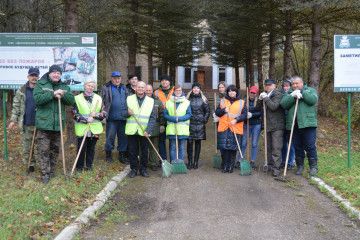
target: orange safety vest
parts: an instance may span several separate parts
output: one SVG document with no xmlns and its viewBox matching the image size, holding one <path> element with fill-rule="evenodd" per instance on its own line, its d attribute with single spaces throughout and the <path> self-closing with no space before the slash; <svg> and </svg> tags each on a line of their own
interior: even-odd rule
<svg viewBox="0 0 360 240">
<path fill-rule="evenodd" d="M 170 91 L 167 97 L 165 95 L 163 91 L 158 89 L 154 91 L 154 93 L 159 99 L 162 102 L 164 110 L 166 106 L 166 103 L 170 98 L 172 95 L 174 91 L 174 86 Z"/>
<path fill-rule="evenodd" d="M 237 117 L 241 115 L 241 112 L 244 106 L 244 101 L 242 100 L 236 101 L 231 104 L 229 100 L 223 98 L 220 102 L 220 107 L 223 109 L 227 107 L 229 107 L 229 112 L 224 114 L 219 120 L 218 131 L 219 132 L 223 132 L 227 130 L 229 127 L 232 132 L 233 132 L 230 121 L 234 120 Z M 233 126 L 234 129 L 236 134 L 244 135 L 243 134 L 243 126 L 244 122 L 239 122 L 234 125 Z"/>
</svg>

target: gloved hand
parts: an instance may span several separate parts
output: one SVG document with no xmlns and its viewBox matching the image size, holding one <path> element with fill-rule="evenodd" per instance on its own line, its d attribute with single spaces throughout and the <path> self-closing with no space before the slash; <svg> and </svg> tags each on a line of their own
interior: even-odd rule
<svg viewBox="0 0 360 240">
<path fill-rule="evenodd" d="M 160 126 L 160 133 L 164 133 L 165 131 L 165 127 L 164 126 Z"/>
<path fill-rule="evenodd" d="M 295 98 L 299 98 L 298 99 L 304 98 L 303 97 L 300 90 L 294 90 L 290 95 Z"/>
<path fill-rule="evenodd" d="M 268 97 L 268 94 L 265 92 L 264 92 L 260 94 L 259 99 L 260 100 L 262 100 L 266 97 Z"/>
<path fill-rule="evenodd" d="M 217 114 L 213 113 L 213 122 L 215 123 L 219 122 L 219 117 L 215 115 Z"/>
<path fill-rule="evenodd" d="M 250 119 L 252 117 L 252 113 L 250 112 L 248 112 L 247 115 L 247 119 Z"/>
</svg>

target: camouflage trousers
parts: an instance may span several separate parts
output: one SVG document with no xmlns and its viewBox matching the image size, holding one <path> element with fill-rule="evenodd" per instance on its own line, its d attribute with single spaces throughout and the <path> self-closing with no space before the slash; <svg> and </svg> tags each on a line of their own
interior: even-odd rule
<svg viewBox="0 0 360 240">
<path fill-rule="evenodd" d="M 40 167 L 41 177 L 42 179 L 47 178 L 51 175 L 49 174 L 54 173 L 59 153 L 60 143 L 60 136 L 61 138 L 60 132 L 56 131 L 50 131 L 38 130 L 37 133 L 38 155 L 38 159 Z"/>
<path fill-rule="evenodd" d="M 149 143 L 149 165 L 152 166 L 157 166 L 158 164 L 158 156 L 152 146 Z M 151 136 L 150 139 L 155 147 L 157 147 L 159 144 L 159 136 Z M 157 149 L 158 152 L 158 148 Z"/>
<path fill-rule="evenodd" d="M 28 164 L 32 142 L 35 126 L 30 126 L 24 125 L 24 130 L 25 131 L 21 132 L 21 139 L 22 151 L 24 163 L 27 167 Z M 33 150 L 30 166 L 35 166 L 36 160 L 35 162 L 34 153 L 34 147 Z M 35 142 L 34 145 L 35 147 Z"/>
</svg>

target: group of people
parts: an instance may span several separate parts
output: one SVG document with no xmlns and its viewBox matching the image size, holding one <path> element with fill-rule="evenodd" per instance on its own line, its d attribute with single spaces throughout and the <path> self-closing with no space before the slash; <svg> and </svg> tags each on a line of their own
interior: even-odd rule
<svg viewBox="0 0 360 240">
<path fill-rule="evenodd" d="M 154 91 L 152 86 L 138 79 L 136 75 L 129 75 L 127 86 L 122 83 L 122 74 L 118 71 L 112 72 L 110 80 L 102 87 L 100 95 L 94 93 L 97 83 L 93 80 L 84 81 L 84 92 L 74 97 L 69 87 L 61 81 L 62 69 L 57 65 L 52 65 L 47 72 L 40 78 L 39 68 L 30 68 L 28 72 L 28 81 L 15 95 L 9 129 L 13 129 L 17 122 L 20 132 L 25 165 L 29 162 L 32 137 L 36 134 L 38 157 L 42 183 L 48 183 L 54 176 L 60 146 L 60 125 L 64 131 L 66 121 L 65 106 L 73 106 L 72 112 L 78 144 L 79 157 L 76 166 L 78 172 L 85 170 L 91 171 L 95 154 L 95 147 L 100 134 L 103 133 L 103 122 L 106 122 L 106 142 L 104 148 L 107 162 L 113 163 L 112 151 L 115 147 L 115 137 L 117 141 L 118 160 L 123 164 L 130 164 L 130 178 L 136 177 L 138 173 L 144 177 L 149 177 L 147 170 L 149 166 L 155 172 L 162 162 L 167 160 L 166 139 L 169 139 L 170 163 L 185 163 L 185 145 L 187 141 L 187 169 L 198 169 L 201 149 L 201 140 L 206 140 L 206 127 L 210 114 L 209 102 L 202 92 L 200 83 L 194 83 L 190 92 L 185 95 L 181 86 L 172 86 L 169 76 L 165 75 L 161 76 L 159 88 Z M 286 152 L 297 98 L 299 102 L 295 122 L 293 140 L 294 144 L 288 147 L 296 149 L 290 155 L 290 167 L 295 154 L 297 169 L 296 174 L 301 174 L 304 169 L 304 159 L 306 150 L 310 166 L 310 174 L 317 174 L 317 159 L 315 143 L 317 122 L 315 105 L 317 101 L 316 91 L 306 85 L 300 77 L 296 76 L 282 83 L 283 93 L 276 89 L 276 82 L 270 78 L 265 81 L 266 90 L 257 99 L 258 89 L 254 86 L 250 88 L 249 105 L 241 99 L 239 90 L 232 84 L 228 88 L 224 82 L 219 82 L 213 116 L 214 122 L 218 122 L 218 147 L 221 151 L 222 161 L 222 172 L 233 172 L 233 168 L 239 166 L 235 161 L 239 143 L 242 153 L 247 147 L 247 133 L 246 122 L 249 121 L 249 134 L 252 138 L 251 166 L 255 168 L 255 162 L 257 155 L 257 144 L 263 124 L 262 119 L 266 111 L 266 118 L 268 146 L 267 150 L 273 175 L 278 176 L 283 165 L 281 159 L 281 151 Z M 35 172 L 35 161 L 33 157 L 30 161 L 29 172 Z M 162 158 L 158 162 L 157 151 Z"/>
<path fill-rule="evenodd" d="M 314 175 L 318 172 L 317 165 L 316 136 L 317 123 L 316 104 L 318 100 L 318 96 L 316 90 L 306 85 L 301 77 L 294 75 L 291 79 L 283 81 L 281 87 L 282 91 L 278 90 L 274 79 L 266 79 L 264 83 L 266 92 L 261 93 L 257 98 L 258 90 L 257 86 L 252 86 L 249 91 L 248 101 L 240 99 L 240 94 L 237 88 L 231 84 L 228 88 L 224 82 L 218 83 L 218 91 L 217 98 L 215 103 L 217 107 L 213 114 L 214 122 L 218 123 L 218 142 L 217 147 L 221 150 L 222 164 L 222 173 L 233 172 L 233 168 L 240 167 L 239 163 L 244 160 L 240 154 L 237 162 L 235 164 L 236 154 L 240 145 L 241 153 L 244 153 L 247 146 L 247 129 L 249 129 L 249 136 L 252 148 L 251 153 L 250 165 L 254 168 L 258 150 L 258 141 L 262 129 L 266 126 L 267 161 L 265 171 L 271 170 L 273 176 L 279 176 L 281 168 L 284 168 L 286 164 L 286 158 L 288 158 L 287 170 L 292 170 L 294 158 L 297 168 L 296 174 L 300 175 L 304 170 L 305 151 L 309 162 L 310 175 Z M 289 147 L 289 143 L 292 128 L 293 130 L 292 140 Z M 295 108 L 297 108 L 295 118 L 294 116 Z"/>
</svg>

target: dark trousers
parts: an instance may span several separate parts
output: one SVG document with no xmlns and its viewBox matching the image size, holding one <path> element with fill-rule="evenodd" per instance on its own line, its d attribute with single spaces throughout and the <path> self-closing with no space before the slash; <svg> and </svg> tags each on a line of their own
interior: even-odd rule
<svg viewBox="0 0 360 240">
<path fill-rule="evenodd" d="M 224 149 L 223 151 L 224 157 L 224 161 L 225 159 L 224 165 L 226 165 L 228 169 L 230 166 L 233 167 L 235 162 L 236 156 L 237 151 L 236 150 L 232 150 Z"/>
<path fill-rule="evenodd" d="M 98 139 L 94 137 L 86 137 L 86 139 L 83 146 L 77 163 L 76 166 L 77 169 L 83 169 L 84 165 L 85 156 L 86 154 L 86 166 L 88 169 L 92 168 L 92 164 L 94 159 L 95 151 L 95 146 L 97 142 Z M 77 138 L 78 142 L 78 152 L 83 140 L 83 138 Z"/>
<path fill-rule="evenodd" d="M 166 131 L 162 133 L 160 133 L 159 138 L 159 143 L 158 145 L 159 149 L 159 153 L 161 157 L 163 160 L 167 160 L 166 142 Z"/>
<path fill-rule="evenodd" d="M 298 158 L 300 158 L 304 159 L 305 157 L 305 151 L 306 151 L 308 159 L 317 159 L 316 140 L 316 127 L 311 127 L 299 129 L 297 123 L 294 127 L 293 140 L 294 141 L 295 155 Z"/>
<path fill-rule="evenodd" d="M 199 157 L 201 149 L 201 140 L 197 140 L 189 139 L 187 141 L 187 152 L 189 161 L 192 161 L 189 159 L 193 159 L 193 142 L 195 142 L 195 150 L 194 161 L 196 161 L 196 163 L 199 159 Z"/>
<path fill-rule="evenodd" d="M 150 150 L 149 148 L 149 165 L 152 166 L 157 166 L 158 164 L 157 160 L 158 158 L 158 157 L 155 151 L 152 146 L 149 146 Z M 158 146 L 159 142 L 159 136 L 153 136 L 151 137 L 150 138 L 150 139 L 155 147 Z"/>
<path fill-rule="evenodd" d="M 128 158 L 130 162 L 130 168 L 136 170 L 141 170 L 139 171 L 146 170 L 146 169 L 148 165 L 148 149 L 149 143 L 146 137 L 138 135 L 128 135 Z M 141 154 L 140 163 L 140 167 L 139 169 L 138 162 L 139 150 L 139 146 L 140 144 Z"/>
</svg>

